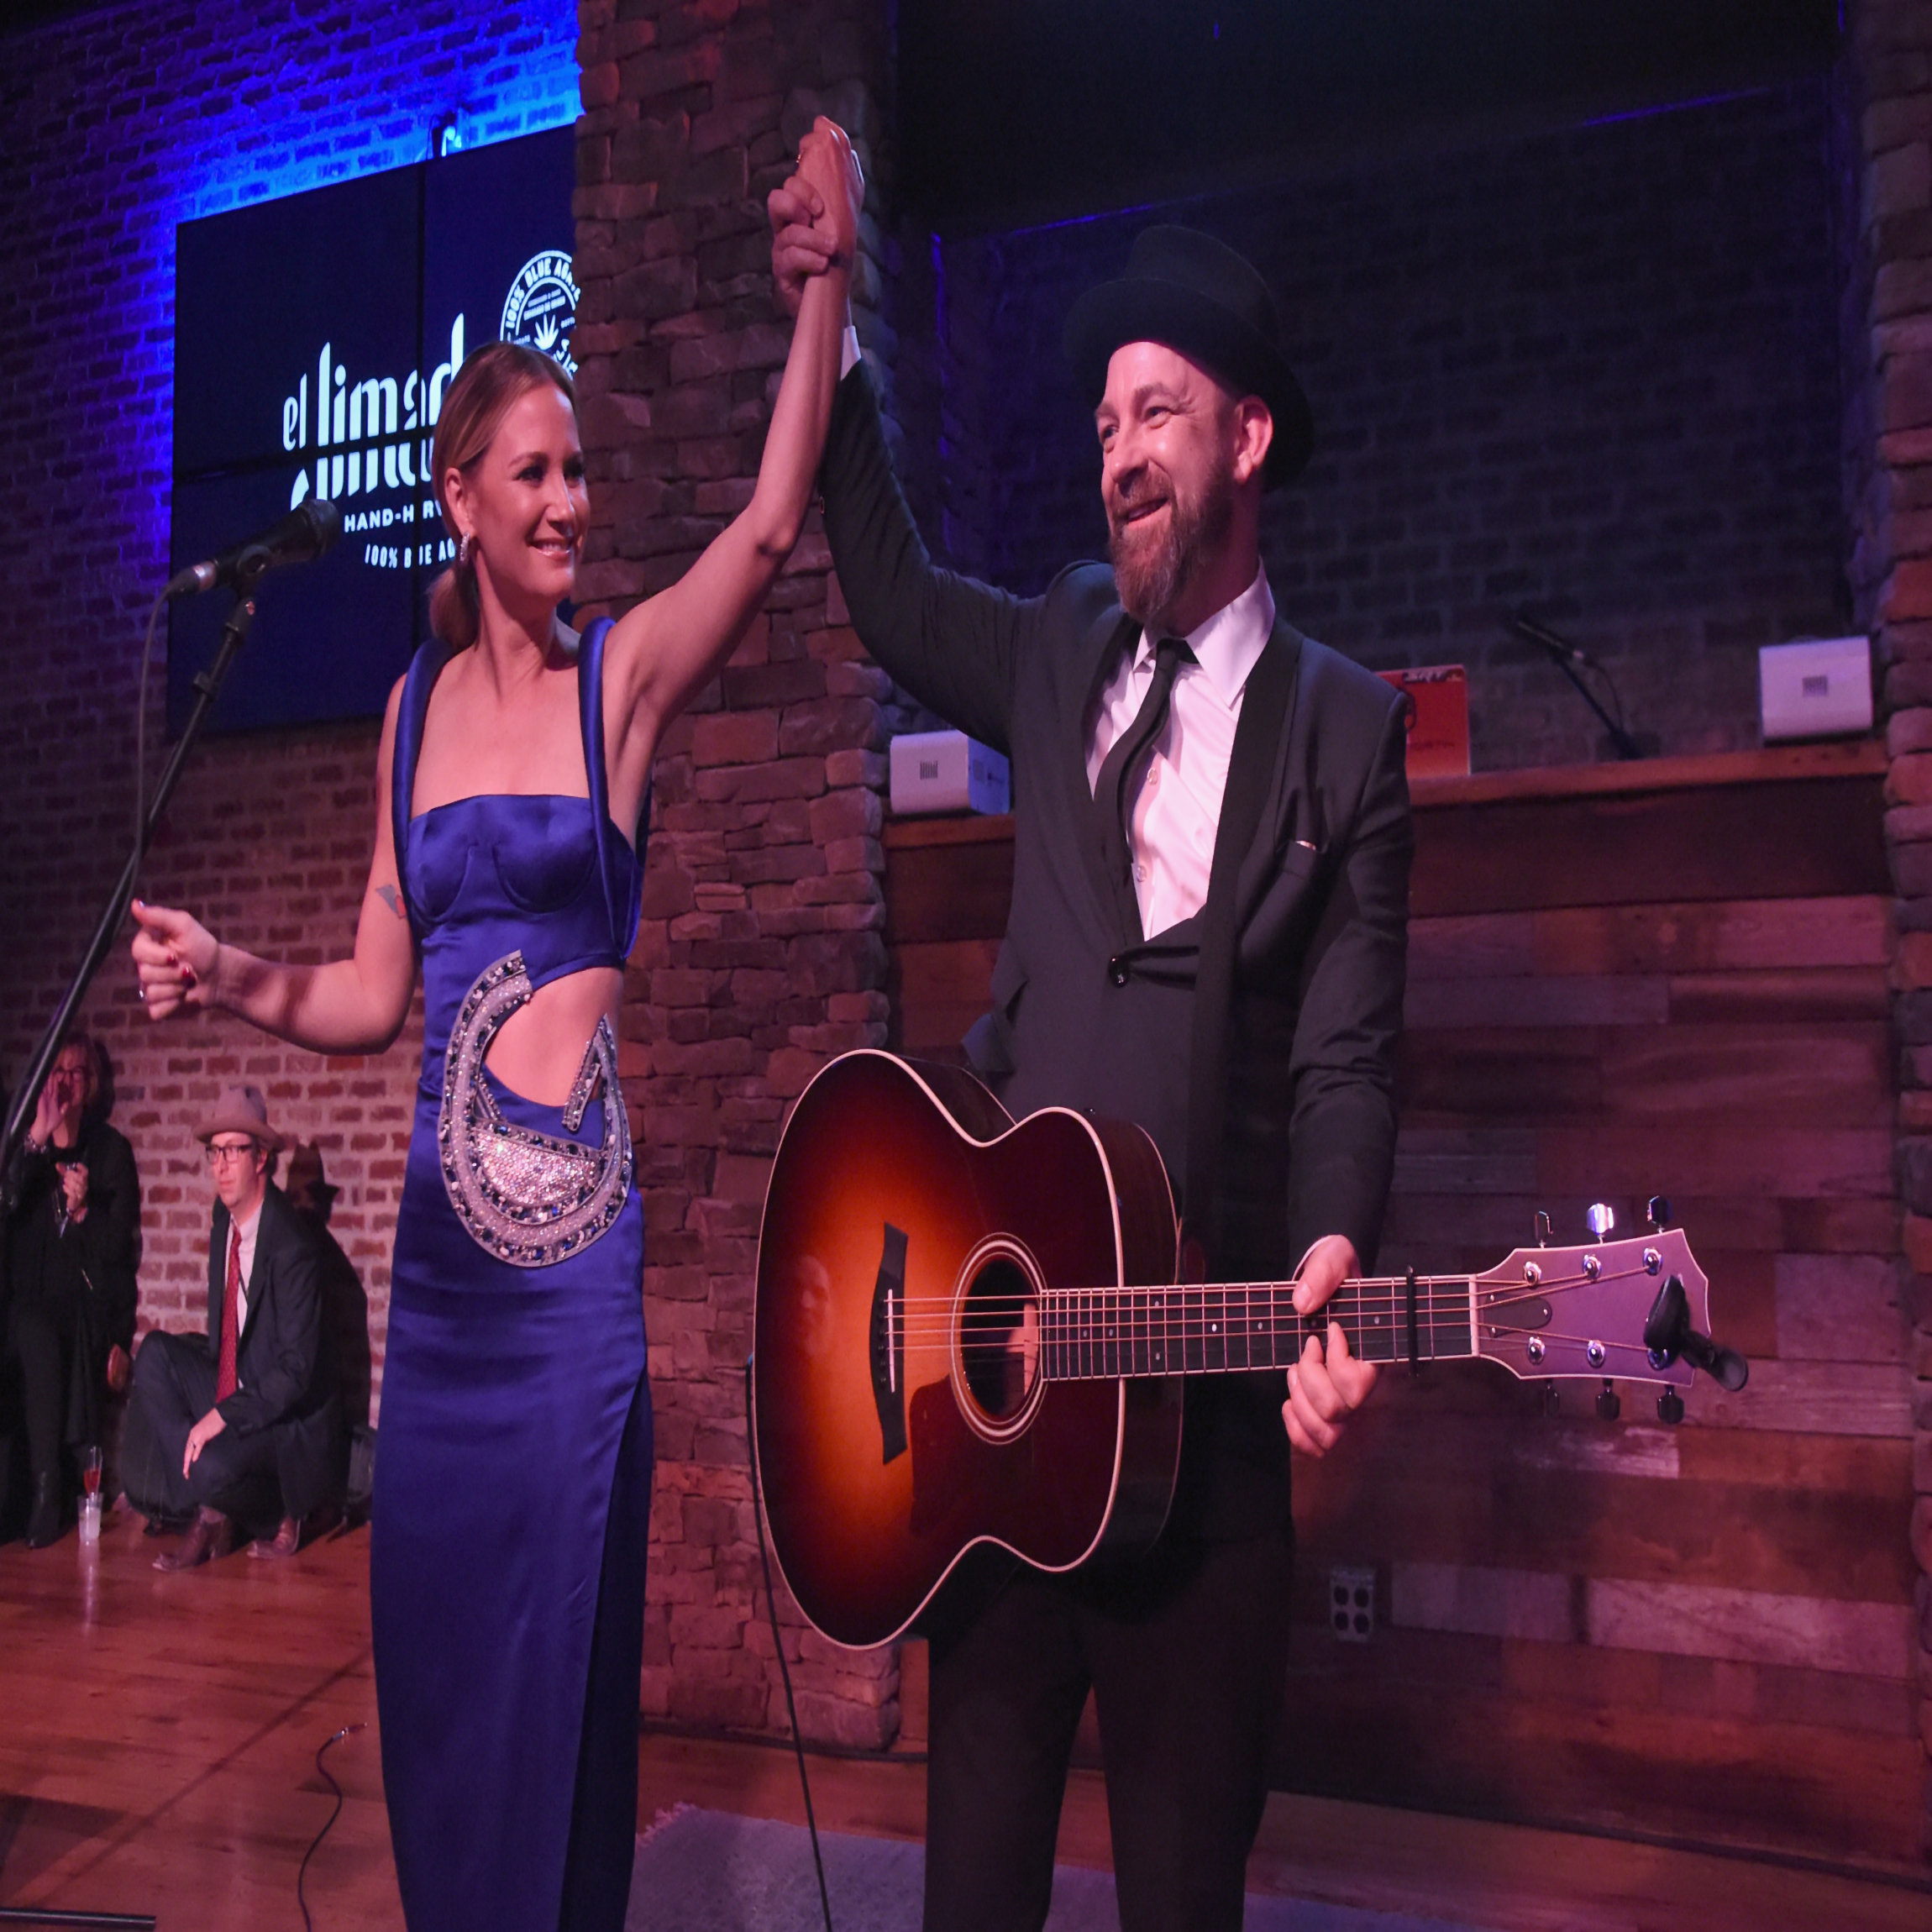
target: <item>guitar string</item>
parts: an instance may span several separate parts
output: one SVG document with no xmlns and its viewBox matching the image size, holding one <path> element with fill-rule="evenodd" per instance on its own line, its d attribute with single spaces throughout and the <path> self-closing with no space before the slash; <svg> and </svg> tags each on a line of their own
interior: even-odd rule
<svg viewBox="0 0 1932 1932">
<path fill-rule="evenodd" d="M 1633 1268 L 1530 1284 L 1483 1284 L 1478 1276 L 1417 1278 L 1417 1314 L 1467 1310 L 1473 1289 L 1478 1315 L 1635 1278 L 1648 1269 Z M 1189 1297 L 1191 1307 L 1179 1311 L 1152 1307 L 1128 1312 L 1122 1319 L 1140 1320 L 1158 1315 L 1164 1326 L 1205 1319 L 1208 1310 L 1201 1284 L 1173 1284 L 1120 1288 L 1047 1288 L 1043 1294 L 1056 1303 L 1055 1320 L 1077 1323 L 1084 1313 L 1104 1313 L 1107 1297 L 1155 1297 L 1178 1292 Z M 1406 1319 L 1408 1296 L 1406 1278 L 1367 1278 L 1342 1283 L 1318 1315 L 1367 1319 L 1392 1313 Z M 951 1330 L 958 1301 L 953 1294 L 906 1295 L 896 1305 L 904 1311 L 896 1325 L 902 1331 Z M 1224 1298 L 1220 1320 L 1226 1321 L 1226 1305 L 1292 1296 L 1294 1282 L 1215 1284 L 1214 1292 Z M 969 1314 L 980 1317 L 1023 1312 L 1039 1303 L 1040 1295 L 1031 1290 L 1019 1294 L 972 1297 L 966 1305 Z"/>
<path fill-rule="evenodd" d="M 1133 1291 L 1086 1289 L 1047 1291 L 1070 1304 L 1086 1303 L 1084 1311 L 1068 1307 L 1049 1311 L 1058 1332 L 1042 1332 L 1037 1346 L 1055 1352 L 1060 1379 L 1084 1378 L 1080 1372 L 1091 1351 L 1126 1350 L 1175 1349 L 1184 1356 L 1190 1345 L 1204 1351 L 1220 1342 L 1222 1372 L 1239 1368 L 1226 1358 L 1236 1349 L 1252 1357 L 1257 1341 L 1266 1342 L 1269 1356 L 1294 1331 L 1271 1304 L 1288 1284 L 1257 1284 L 1252 1289 L 1265 1291 L 1271 1307 L 1259 1318 L 1253 1315 L 1253 1292 L 1249 1284 L 1226 1284 L 1226 1291 L 1248 1304 L 1230 1320 L 1224 1308 L 1221 1320 L 1189 1325 L 1184 1315 L 1178 1327 L 1173 1312 L 1152 1308 L 1144 1315 L 1106 1308 L 1106 1298 Z M 1499 1322 L 1494 1319 L 1504 1309 L 1584 1287 L 1633 1278 L 1640 1270 L 1630 1268 L 1597 1276 L 1579 1275 L 1565 1281 L 1494 1288 L 1480 1303 L 1480 1318 L 1471 1330 L 1467 1309 L 1476 1278 L 1431 1278 L 1428 1296 L 1417 1295 L 1416 1326 L 1429 1320 L 1428 1355 L 1431 1358 L 1483 1358 L 1483 1341 L 1540 1336 L 1547 1342 L 1573 1344 L 1601 1339 L 1543 1327 Z M 1387 1310 L 1374 1304 L 1326 1309 L 1337 1320 L 1357 1326 L 1356 1347 L 1367 1357 L 1374 1342 L 1384 1336 L 1396 1344 L 1407 1319 L 1405 1277 L 1399 1310 L 1394 1297 Z M 933 1342 L 932 1317 L 901 1318 L 897 1326 L 901 1341 Z M 1452 1341 L 1459 1329 L 1471 1336 L 1467 1357 L 1460 1348 L 1437 1352 L 1438 1329 L 1446 1329 Z M 1033 1299 L 1029 1296 L 988 1298 L 973 1306 L 983 1316 L 990 1305 L 1025 1307 Z M 1613 1341 L 1603 1346 L 1624 1356 L 1649 1352 L 1642 1342 Z M 1011 1352 L 1011 1328 L 997 1342 L 965 1344 Z M 1365 1283 L 1344 1283 L 1337 1296 L 1365 1285 L 1380 1287 L 1388 1278 L 1371 1278 Z M 950 1312 L 939 1321 L 941 1341 L 950 1339 L 955 1321 Z M 1315 1317 L 1297 1316 L 1306 1339 L 1318 1333 Z M 1081 1326 L 1079 1311 L 1103 1318 Z M 1393 1347 L 1390 1360 L 1400 1360 L 1404 1350 Z M 1095 1370 L 1094 1378 L 1106 1378 L 1104 1371 Z"/>
<path fill-rule="evenodd" d="M 1213 1311 L 1201 1304 L 1183 1310 L 1163 1307 L 1154 1299 L 1162 1290 L 1045 1290 L 1048 1317 L 1058 1327 L 1129 1325 L 1173 1331 L 1222 1329 L 1247 1333 L 1258 1321 L 1278 1326 L 1324 1318 L 1376 1328 L 1407 1321 L 1407 1296 L 1342 1300 L 1340 1293 L 1311 1316 L 1293 1313 L 1289 1284 L 1250 1294 L 1238 1289 Z M 1042 1298 L 1029 1294 L 973 1298 L 962 1309 L 952 1295 L 908 1296 L 897 1304 L 895 1329 L 909 1338 L 948 1334 L 963 1319 L 991 1326 L 1002 1318 L 1021 1319 Z M 1418 1284 L 1416 1320 L 1467 1324 L 1472 1304 L 1467 1286 L 1426 1291 Z M 1538 1297 L 1515 1294 L 1475 1301 L 1478 1319 Z M 1107 1306 L 1107 1297 L 1138 1294 L 1150 1297 L 1137 1305 Z"/>
</svg>

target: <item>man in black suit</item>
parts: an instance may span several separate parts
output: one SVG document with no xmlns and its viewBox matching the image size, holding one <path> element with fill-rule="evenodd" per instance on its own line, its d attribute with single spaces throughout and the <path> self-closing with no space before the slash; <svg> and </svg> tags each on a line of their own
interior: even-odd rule
<svg viewBox="0 0 1932 1932">
<path fill-rule="evenodd" d="M 186 1569 L 230 1551 L 243 1525 L 281 1525 L 250 1554 L 292 1556 L 304 1533 L 342 1493 L 343 1420 L 339 1390 L 329 1365 L 320 1294 L 320 1261 L 312 1230 L 270 1179 L 271 1163 L 283 1140 L 270 1126 L 259 1089 L 230 1087 L 202 1130 L 217 1197 L 210 1247 L 207 1331 L 205 1337 L 150 1333 L 138 1352 L 123 1456 L 125 1487 L 134 1506 L 157 1521 L 192 1518 L 181 1544 L 155 1560 L 159 1570 Z"/>
<path fill-rule="evenodd" d="M 969 1058 L 1015 1114 L 1055 1103 L 1139 1121 L 1177 1179 L 1185 1236 L 1212 1279 L 1297 1278 L 1296 1309 L 1312 1315 L 1376 1248 L 1393 1163 L 1392 1063 L 1403 998 L 1410 832 L 1399 702 L 1387 685 L 1277 617 L 1258 554 L 1263 496 L 1306 462 L 1312 429 L 1270 294 L 1250 265 L 1210 236 L 1159 227 L 1136 241 L 1124 279 L 1089 292 L 1069 315 L 1064 346 L 1095 413 L 1113 562 L 1070 566 L 1038 598 L 1020 599 L 932 567 L 897 488 L 867 376 L 852 368 L 839 390 L 822 474 L 827 533 L 854 625 L 869 652 L 921 702 L 1012 759 L 1016 813 L 1014 896 L 987 1014 L 967 1039 Z M 1324 1454 L 1374 1379 L 1332 1322 L 1288 1373 L 1190 1383 L 1179 1490 L 1158 1549 L 1136 1565 L 1057 1579 L 1021 1570 L 994 1593 L 932 1616 L 926 1926 L 1037 1929 L 1045 1919 L 1065 1767 L 1089 1688 L 1098 1703 L 1121 1921 L 1126 1932 L 1236 1927 L 1284 1693 L 1291 1541 L 1288 1449 Z M 770 197 L 775 273 L 786 302 L 825 257 L 809 187 L 795 179 Z"/>
</svg>

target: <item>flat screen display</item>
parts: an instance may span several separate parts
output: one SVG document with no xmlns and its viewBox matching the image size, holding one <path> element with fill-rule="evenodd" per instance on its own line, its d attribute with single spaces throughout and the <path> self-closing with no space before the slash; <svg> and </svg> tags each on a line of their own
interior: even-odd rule
<svg viewBox="0 0 1932 1932">
<path fill-rule="evenodd" d="M 469 350 L 499 337 L 543 349 L 569 368 L 576 295 L 571 269 L 575 130 L 567 127 L 181 225 L 177 235 L 171 571 L 217 554 L 262 531 L 311 496 L 331 498 L 342 512 L 343 535 L 321 561 L 273 573 L 260 580 L 254 629 L 210 722 L 230 730 L 375 716 L 427 631 L 426 591 L 450 552 L 428 480 L 431 438 L 447 386 Z M 168 667 L 170 730 L 179 729 L 195 699 L 194 680 L 213 659 L 230 599 L 221 591 L 171 607 Z"/>
</svg>

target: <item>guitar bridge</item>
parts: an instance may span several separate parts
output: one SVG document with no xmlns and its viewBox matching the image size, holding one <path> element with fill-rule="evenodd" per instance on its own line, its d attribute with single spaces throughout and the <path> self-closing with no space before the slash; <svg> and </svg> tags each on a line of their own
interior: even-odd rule
<svg viewBox="0 0 1932 1932">
<path fill-rule="evenodd" d="M 883 1462 L 889 1464 L 907 1451 L 904 1383 L 905 1350 L 905 1263 L 907 1235 L 889 1223 L 885 1226 L 883 1250 L 873 1295 L 869 1336 L 872 1387 L 881 1431 Z"/>
</svg>

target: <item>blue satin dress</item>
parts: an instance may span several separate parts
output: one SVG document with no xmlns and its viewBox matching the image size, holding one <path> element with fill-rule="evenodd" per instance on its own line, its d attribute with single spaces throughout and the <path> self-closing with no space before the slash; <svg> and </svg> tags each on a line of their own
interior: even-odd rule
<svg viewBox="0 0 1932 1932">
<path fill-rule="evenodd" d="M 653 1443 L 642 1294 L 643 1224 L 608 1027 L 601 1022 L 568 1106 L 543 1106 L 509 1091 L 482 1063 L 495 1028 L 534 988 L 589 966 L 622 967 L 639 920 L 642 858 L 609 817 L 601 701 L 605 622 L 579 646 L 580 706 L 590 797 L 477 795 L 411 817 L 412 785 L 430 693 L 450 654 L 433 642 L 417 654 L 406 683 L 393 754 L 396 848 L 426 987 L 425 1046 L 395 1248 L 372 1526 L 371 1596 L 383 1767 L 400 1891 L 410 1932 L 618 1932 L 625 1916 L 636 1830 L 638 1713 Z"/>
</svg>

